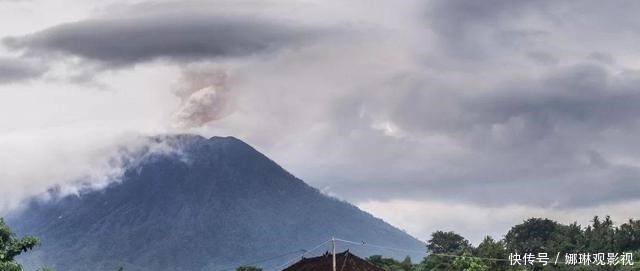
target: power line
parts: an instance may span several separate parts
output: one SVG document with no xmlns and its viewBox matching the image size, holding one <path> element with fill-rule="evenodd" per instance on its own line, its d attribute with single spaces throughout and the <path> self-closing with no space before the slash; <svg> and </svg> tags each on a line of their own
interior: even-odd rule
<svg viewBox="0 0 640 271">
<path fill-rule="evenodd" d="M 511 262 L 510 259 L 497 258 L 481 257 L 465 255 L 460 255 L 440 253 L 432 253 L 428 254 L 427 251 L 412 250 L 399 248 L 390 247 L 370 244 L 366 242 L 358 242 L 336 238 L 336 241 L 340 241 L 346 243 L 362 246 L 372 247 L 396 251 L 415 253 L 422 253 L 426 255 L 431 255 L 443 257 L 460 258 L 468 258 L 484 260 L 488 261 L 503 262 Z M 559 252 L 557 256 L 549 259 L 554 260 L 553 263 L 556 264 L 565 264 L 567 261 L 559 261 Z"/>
<path fill-rule="evenodd" d="M 289 260 L 283 264 L 279 266 L 278 266 L 276 270 L 279 270 L 288 265 L 295 260 L 302 257 L 308 253 L 309 253 L 321 247 L 331 241 L 331 239 L 329 240 L 327 240 L 312 248 L 308 250 L 304 250 L 303 253 Z"/>
<path fill-rule="evenodd" d="M 219 271 L 225 271 L 234 270 L 238 267 L 245 266 L 249 266 L 258 264 L 270 261 L 287 256 L 292 254 L 301 253 L 301 254 L 290 260 L 289 260 L 282 265 L 277 268 L 278 271 L 280 269 L 294 260 L 307 254 L 317 249 L 323 245 L 324 245 L 332 240 L 327 240 L 316 246 L 308 250 L 304 249 L 300 249 L 275 256 L 247 263 L 239 264 L 232 267 L 228 267 L 224 269 L 220 269 Z"/>
<path fill-rule="evenodd" d="M 342 239 L 340 239 L 336 238 L 336 241 L 339 241 L 356 245 L 372 247 L 390 250 L 395 251 L 399 251 L 413 253 L 421 253 L 426 255 L 427 253 L 426 251 L 412 250 L 399 248 L 389 247 L 377 245 L 370 244 L 366 242 L 358 242 Z"/>
<path fill-rule="evenodd" d="M 463 257 L 468 258 L 478 259 L 492 261 L 500 261 L 509 262 L 509 259 L 493 258 L 481 257 L 461 255 L 450 254 L 438 253 L 432 253 L 428 254 L 427 251 L 423 251 L 406 249 L 390 247 L 378 245 L 370 244 L 366 242 L 358 242 L 342 239 L 337 239 L 336 237 L 336 241 L 340 241 L 346 243 L 357 245 L 365 247 L 365 246 L 397 251 L 413 253 L 421 253 L 425 255 L 432 255 L 444 257 L 459 258 Z M 562 262 L 556 262 L 559 263 L 564 263 Z"/>
<path fill-rule="evenodd" d="M 224 269 L 219 270 L 221 271 L 234 270 L 238 267 L 243 266 L 257 265 L 256 264 L 267 262 L 270 261 L 287 256 L 296 253 L 300 253 L 298 252 L 304 251 L 304 249 L 301 249 L 297 250 L 289 252 L 275 256 L 259 260 L 252 262 L 242 264 L 231 267 Z"/>
<path fill-rule="evenodd" d="M 339 242 L 366 247 L 370 247 L 395 251 L 413 253 L 418 253 L 426 255 L 431 255 L 443 257 L 458 258 L 468 258 L 475 259 L 498 262 L 510 262 L 511 260 L 507 259 L 497 258 L 481 257 L 465 255 L 460 255 L 440 253 L 428 253 L 427 251 L 406 249 L 372 244 L 364 241 L 360 242 L 337 238 L 333 239 Z M 272 257 L 240 265 L 241 266 L 253 265 L 273 260 L 297 253 L 301 253 L 300 254 L 277 267 L 276 270 L 280 270 L 294 261 L 332 241 L 332 239 L 329 239 L 308 250 L 301 249 Z M 564 264 L 566 261 L 558 261 L 556 256 L 554 264 Z M 228 268 L 226 269 L 222 269 L 221 271 L 233 270 L 236 268 Z"/>
</svg>

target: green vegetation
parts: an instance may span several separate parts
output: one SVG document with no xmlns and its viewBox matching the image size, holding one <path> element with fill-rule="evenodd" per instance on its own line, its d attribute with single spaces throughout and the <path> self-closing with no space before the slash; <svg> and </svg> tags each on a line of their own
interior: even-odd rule
<svg viewBox="0 0 640 271">
<path fill-rule="evenodd" d="M 496 240 L 488 235 L 476 248 L 462 236 L 454 232 L 446 232 L 440 231 L 434 232 L 427 244 L 428 255 L 419 263 L 413 264 L 373 255 L 366 260 L 386 270 L 393 271 L 487 271 L 538 270 L 640 270 L 640 221 L 632 219 L 618 226 L 607 216 L 603 219 L 595 216 L 591 224 L 584 228 L 576 223 L 564 225 L 548 219 L 532 218 L 512 227 L 501 240 Z M 606 258 L 608 253 L 616 253 L 620 256 L 624 253 L 633 253 L 635 264 L 624 266 L 620 264 L 612 266 L 602 265 L 565 264 L 565 254 L 578 254 L 582 253 L 604 253 Z M 547 253 L 549 259 L 546 266 L 539 262 L 529 265 L 511 265 L 509 258 L 510 253 L 523 255 L 528 252 L 536 256 L 540 253 Z M 558 252 L 560 256 L 557 264 L 553 264 Z"/>
<path fill-rule="evenodd" d="M 393 271 L 410 271 L 414 270 L 414 266 L 411 261 L 411 258 L 407 256 L 402 262 L 398 262 L 398 261 L 392 258 L 386 258 L 379 255 L 375 255 L 367 258 L 367 261 L 373 264 L 386 270 Z"/>
<path fill-rule="evenodd" d="M 462 236 L 454 232 L 435 231 L 426 245 L 429 254 L 420 262 L 414 265 L 408 256 L 402 261 L 377 255 L 366 258 L 369 262 L 386 270 L 391 271 L 487 271 L 544 270 L 640 270 L 640 221 L 631 219 L 617 227 L 608 216 L 603 219 L 595 216 L 591 224 L 584 228 L 576 223 L 564 225 L 548 219 L 532 218 L 512 227 L 500 241 L 487 236 L 476 248 Z M 21 271 L 22 267 L 14 258 L 22 253 L 27 252 L 39 245 L 39 240 L 32 236 L 18 238 L 0 217 L 0 271 Z M 633 253 L 634 265 L 584 265 L 580 264 L 564 265 L 565 254 L 579 254 L 581 253 L 616 253 L 620 255 L 624 253 Z M 547 252 L 548 258 L 548 265 L 538 262 L 533 265 L 512 265 L 509 257 L 511 253 L 523 255 L 529 253 L 536 255 Z M 262 271 L 262 269 L 252 266 L 240 266 L 236 271 Z M 554 264 L 559 253 L 558 264 Z M 39 271 L 48 271 L 47 268 Z M 124 270 L 121 266 L 118 270 Z"/>
<path fill-rule="evenodd" d="M 0 217 L 0 271 L 18 271 L 23 270 L 21 266 L 14 258 L 24 252 L 31 250 L 39 244 L 39 241 L 36 237 L 28 236 L 21 238 L 17 238 L 10 228 L 5 224 L 4 220 Z"/>
</svg>

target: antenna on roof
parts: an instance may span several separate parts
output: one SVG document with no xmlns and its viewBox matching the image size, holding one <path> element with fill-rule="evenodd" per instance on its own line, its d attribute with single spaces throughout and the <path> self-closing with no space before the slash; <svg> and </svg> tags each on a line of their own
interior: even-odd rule
<svg viewBox="0 0 640 271">
<path fill-rule="evenodd" d="M 332 265 L 333 271 L 336 271 L 336 242 L 335 237 L 332 237 Z"/>
</svg>

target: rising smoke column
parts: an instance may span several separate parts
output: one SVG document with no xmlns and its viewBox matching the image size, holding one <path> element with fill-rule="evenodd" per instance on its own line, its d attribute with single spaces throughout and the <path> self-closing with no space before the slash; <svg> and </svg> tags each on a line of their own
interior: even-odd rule
<svg viewBox="0 0 640 271">
<path fill-rule="evenodd" d="M 212 121 L 220 119 L 229 114 L 231 105 L 229 89 L 227 84 L 228 76 L 226 71 L 218 69 L 192 69 L 184 69 L 178 89 L 174 92 L 181 100 L 180 106 L 173 116 L 173 126 L 180 128 L 192 128 L 199 127 Z"/>
</svg>

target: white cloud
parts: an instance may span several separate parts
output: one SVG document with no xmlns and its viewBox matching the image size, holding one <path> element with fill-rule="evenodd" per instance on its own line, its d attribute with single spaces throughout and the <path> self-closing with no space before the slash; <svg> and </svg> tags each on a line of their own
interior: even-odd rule
<svg viewBox="0 0 640 271">
<path fill-rule="evenodd" d="M 177 108 L 177 102 L 164 82 L 150 82 L 142 75 L 163 77 L 175 80 L 176 76 L 166 76 L 170 70 L 156 67 L 150 68 L 141 67 L 136 70 L 136 78 L 127 73 L 105 74 L 98 79 L 110 82 L 110 90 L 87 89 L 81 86 L 60 82 L 37 82 L 25 85 L 10 85 L 0 86 L 0 135 L 0 159 L 1 163 L 0 178 L 0 214 L 17 205 L 25 198 L 39 194 L 56 185 L 60 185 L 64 189 L 72 189 L 80 181 L 85 182 L 90 181 L 97 185 L 103 185 L 119 173 L 118 157 L 120 148 L 135 148 L 142 145 L 142 136 L 173 132 L 168 123 L 172 114 L 167 109 Z"/>
</svg>

